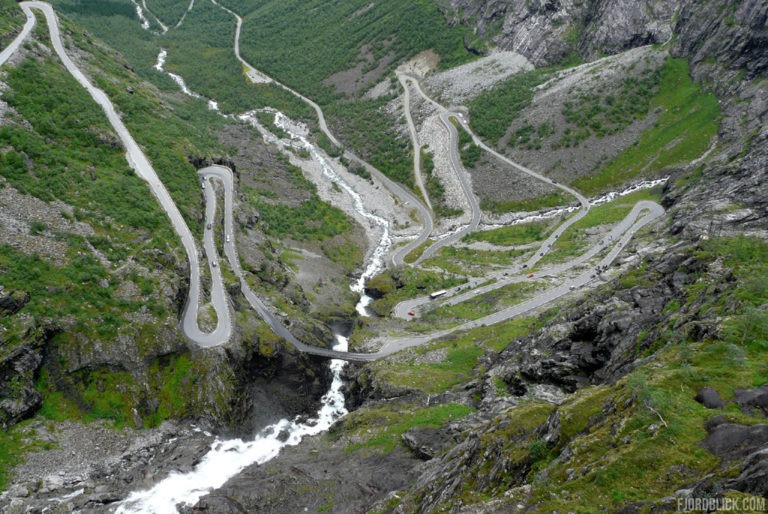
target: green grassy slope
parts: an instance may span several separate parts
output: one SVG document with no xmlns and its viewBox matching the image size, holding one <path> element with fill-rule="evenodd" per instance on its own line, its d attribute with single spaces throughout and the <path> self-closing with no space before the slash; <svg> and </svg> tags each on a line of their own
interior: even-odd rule
<svg viewBox="0 0 768 514">
<path fill-rule="evenodd" d="M 202 376 L 211 366 L 204 355 L 190 356 L 178 330 L 176 287 L 181 291 L 185 258 L 167 217 L 144 182 L 129 168 L 123 149 L 101 109 L 63 67 L 49 45 L 46 24 L 41 19 L 34 40 L 23 44 L 24 59 L 14 66 L 6 66 L 2 98 L 9 106 L 0 129 L 0 174 L 19 202 L 45 201 L 54 214 L 30 224 L 28 234 L 3 234 L 59 249 L 58 256 L 30 255 L 26 244 L 0 244 L 0 284 L 7 290 L 29 293 L 29 301 L 16 315 L 0 316 L 0 349 L 4 356 L 34 336 L 44 337 L 46 366 L 36 379 L 43 401 L 42 414 L 55 419 L 111 419 L 116 423 L 154 425 L 171 416 L 183 416 L 204 406 L 206 394 L 190 394 L 195 386 L 191 375 Z M 188 156 L 207 156 L 222 151 L 210 133 L 221 122 L 199 103 L 186 103 L 159 96 L 157 90 L 141 81 L 118 55 L 65 20 L 63 26 L 69 51 L 88 49 L 77 56 L 81 66 L 112 100 L 139 144 L 143 146 L 194 232 L 201 214 L 199 180 Z M 121 345 L 119 363 L 115 364 L 116 341 Z M 14 438 L 0 439 L 0 446 Z"/>
<path fill-rule="evenodd" d="M 662 71 L 658 90 L 651 100 L 651 107 L 661 109 L 661 114 L 655 124 L 641 135 L 640 139 L 595 174 L 574 181 L 573 185 L 587 193 L 595 193 L 620 184 L 634 178 L 651 175 L 671 165 L 687 163 L 704 153 L 717 132 L 720 116 L 720 108 L 716 97 L 691 81 L 687 60 L 679 59 L 668 59 Z"/>
<path fill-rule="evenodd" d="M 13 39 L 23 25 L 24 21 L 24 16 L 22 12 L 15 1 L 11 0 L 0 0 L 0 49 L 5 48 Z"/>
</svg>

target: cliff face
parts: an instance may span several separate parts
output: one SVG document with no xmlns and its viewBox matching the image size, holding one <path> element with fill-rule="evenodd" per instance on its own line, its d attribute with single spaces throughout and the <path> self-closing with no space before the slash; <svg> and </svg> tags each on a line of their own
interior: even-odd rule
<svg viewBox="0 0 768 514">
<path fill-rule="evenodd" d="M 444 7 L 445 15 L 451 23 L 471 24 L 479 35 L 486 37 L 499 48 L 518 52 L 525 56 L 537 66 L 541 66 L 561 61 L 574 54 L 585 60 L 591 60 L 602 54 L 612 54 L 640 45 L 666 42 L 671 35 L 674 15 L 682 3 L 678 0 L 671 1 L 649 0 L 600 0 L 596 1 L 574 0 L 479 0 L 450 0 Z"/>
<path fill-rule="evenodd" d="M 768 65 L 768 4 L 761 0 L 731 1 L 724 2 L 685 2 L 679 14 L 675 32 L 678 36 L 677 51 L 689 57 L 693 66 L 697 66 L 707 62 L 718 64 L 729 70 L 740 70 L 743 80 L 751 80 L 759 76 L 765 76 Z"/>
<path fill-rule="evenodd" d="M 717 235 L 743 233 L 765 236 L 768 232 L 765 221 L 768 214 L 768 195 L 764 186 L 768 177 L 768 92 L 765 86 L 765 79 L 768 68 L 768 3 L 757 1 L 740 2 L 687 2 L 681 10 L 675 30 L 677 36 L 672 53 L 690 59 L 692 76 L 715 91 L 721 104 L 722 118 L 718 135 L 718 149 L 700 164 L 699 177 L 683 186 L 672 184 L 667 196 L 668 205 L 673 206 L 672 233 Z"/>
</svg>

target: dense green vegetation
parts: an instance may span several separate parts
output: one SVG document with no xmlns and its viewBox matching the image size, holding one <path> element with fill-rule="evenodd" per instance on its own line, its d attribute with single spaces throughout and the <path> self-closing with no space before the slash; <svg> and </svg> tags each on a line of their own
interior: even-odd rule
<svg viewBox="0 0 768 514">
<path fill-rule="evenodd" d="M 134 7 L 128 0 L 107 0 L 95 2 L 76 0 L 52 0 L 51 3 L 57 12 L 73 19 L 85 26 L 94 35 L 110 44 L 113 48 L 118 49 L 136 71 L 143 77 L 152 77 L 169 90 L 177 90 L 178 86 L 170 79 L 153 70 L 152 67 L 156 61 L 160 46 L 155 41 L 156 37 L 152 32 L 142 29 Z"/>
<path fill-rule="evenodd" d="M 469 242 L 482 241 L 501 246 L 516 245 L 521 245 L 533 242 L 544 240 L 552 230 L 552 222 L 540 221 L 542 222 L 534 222 L 518 224 L 485 231 L 478 231 L 468 234 L 462 238 L 462 242 Z"/>
<path fill-rule="evenodd" d="M 207 372 L 202 361 L 190 359 L 189 355 L 182 354 L 153 359 L 148 368 L 148 380 L 151 390 L 147 391 L 129 372 L 116 370 L 106 367 L 79 371 L 75 373 L 61 375 L 54 385 L 46 369 L 42 371 L 36 385 L 38 390 L 44 395 L 45 400 L 40 412 L 42 416 L 55 421 L 78 420 L 86 422 L 102 419 L 111 420 L 117 428 L 126 425 L 134 426 L 138 420 L 146 427 L 158 426 L 164 420 L 174 417 L 178 418 L 191 415 L 190 408 L 200 389 L 198 382 Z M 150 398 L 158 400 L 156 405 L 151 405 Z"/>
<path fill-rule="evenodd" d="M 273 84 L 252 84 L 245 76 L 242 66 L 235 57 L 233 50 L 236 19 L 210 2 L 196 2 L 195 7 L 187 16 L 181 27 L 173 29 L 161 37 L 141 28 L 133 6 L 128 2 L 82 2 L 78 0 L 54 0 L 56 8 L 85 26 L 98 37 L 120 51 L 142 77 L 160 86 L 166 91 L 176 92 L 180 89 L 166 74 L 153 69 L 161 47 L 169 51 L 165 68 L 183 77 L 191 90 L 218 101 L 223 112 L 238 112 L 270 106 L 281 110 L 294 117 L 314 119 L 314 112 L 292 94 Z M 182 1 L 172 5 L 164 0 L 163 5 L 169 9 L 180 10 Z M 205 107 L 205 99 L 193 101 Z M 183 1 L 184 10 L 189 5 Z"/>
<path fill-rule="evenodd" d="M 155 90 L 147 86 L 114 51 L 93 40 L 73 25 L 65 24 L 72 36 L 77 47 L 87 49 L 92 57 L 86 62 L 94 69 L 91 73 L 94 82 L 109 96 L 134 138 L 143 148 L 161 179 L 189 224 L 194 229 L 200 216 L 199 181 L 195 168 L 190 162 L 190 157 L 204 157 L 224 152 L 212 133 L 226 123 L 221 117 L 209 110 L 203 101 L 190 102 L 184 97 L 180 101 L 159 98 Z"/>
<path fill-rule="evenodd" d="M 146 0 L 146 4 L 153 15 L 157 16 L 161 22 L 170 28 L 174 26 L 180 21 L 190 2 L 183 0 Z M 145 17 L 152 22 L 152 16 L 145 12 Z"/>
<path fill-rule="evenodd" d="M 509 142 L 509 146 L 513 147 L 524 148 L 527 150 L 540 150 L 542 147 L 542 140 L 554 133 L 555 129 L 554 123 L 550 121 L 546 121 L 535 125 L 527 122 L 520 128 L 515 131 L 511 136 Z M 571 128 L 566 128 L 566 133 L 570 133 Z"/>
<path fill-rule="evenodd" d="M 0 49 L 5 48 L 14 38 L 23 25 L 25 18 L 21 10 L 16 2 L 12 0 L 0 0 Z"/>
<path fill-rule="evenodd" d="M 661 69 L 646 69 L 641 75 L 625 77 L 618 86 L 602 83 L 593 90 L 581 92 L 572 99 L 564 101 L 563 112 L 565 120 L 570 126 L 565 128 L 562 138 L 553 144 L 553 148 L 576 146 L 583 140 L 591 136 L 602 137 L 619 132 L 634 122 L 645 117 L 651 106 L 652 99 L 657 92 L 661 77 Z"/>
<path fill-rule="evenodd" d="M 518 200 L 499 201 L 486 198 L 481 199 L 481 210 L 488 211 L 497 214 L 520 211 L 523 212 L 530 212 L 554 207 L 563 206 L 575 201 L 572 197 L 558 189 L 556 192 L 544 194 L 536 197 Z"/>
<path fill-rule="evenodd" d="M 236 21 L 231 15 L 209 2 L 196 2 L 194 9 L 188 14 L 182 26 L 169 32 L 162 40 L 163 47 L 168 49 L 167 69 L 181 75 L 194 91 L 219 101 L 221 108 L 226 112 L 239 112 L 269 106 L 286 112 L 290 116 L 314 120 L 314 112 L 302 101 L 284 89 L 273 84 L 252 84 L 244 74 L 243 66 L 236 58 L 233 50 Z"/>
<path fill-rule="evenodd" d="M 129 323 L 124 317 L 124 313 L 138 311 L 145 305 L 157 316 L 165 315 L 165 307 L 155 299 L 142 302 L 119 299 L 114 293 L 121 281 L 112 278 L 88 249 L 84 240 L 70 235 L 69 239 L 68 264 L 57 268 L 36 255 L 26 255 L 7 245 L 0 246 L 0 268 L 4 270 L 0 278 L 0 284 L 11 290 L 27 291 L 31 299 L 22 312 L 32 315 L 37 320 L 65 318 L 69 319 L 69 330 L 56 336 L 61 344 L 90 338 L 94 340 L 115 338 L 121 328 Z M 9 330 L 8 342 L 13 343 L 21 336 L 16 329 L 23 330 L 23 327 L 18 327 L 13 318 L 0 318 L 0 325 Z"/>
<path fill-rule="evenodd" d="M 330 106 L 325 110 L 332 124 L 332 129 L 344 143 L 390 178 L 413 189 L 414 185 L 412 153 L 408 139 L 398 134 L 394 126 L 394 121 L 384 109 L 389 99 L 384 99 L 339 103 Z"/>
<path fill-rule="evenodd" d="M 307 180 L 300 169 L 288 164 L 287 169 L 291 175 L 293 183 L 302 190 L 307 192 L 307 198 L 295 205 L 281 203 L 275 199 L 273 194 L 250 188 L 244 189 L 250 201 L 258 210 L 261 220 L 266 223 L 265 231 L 268 235 L 279 238 L 288 237 L 297 241 L 313 241 L 320 242 L 351 230 L 353 225 L 348 217 L 339 209 L 321 200 L 316 193 L 316 186 Z"/>
<path fill-rule="evenodd" d="M 376 68 L 381 60 L 387 57 L 391 59 L 390 69 L 402 61 L 424 50 L 433 49 L 440 55 L 442 67 L 448 67 L 465 62 L 474 56 L 463 47 L 464 37 L 472 37 L 470 29 L 461 25 L 448 28 L 437 4 L 431 0 L 390 0 L 386 2 L 370 2 L 363 0 L 330 3 L 319 0 L 269 0 L 255 3 L 244 0 L 222 0 L 222 4 L 243 16 L 244 22 L 241 39 L 241 52 L 245 60 L 287 84 L 325 104 L 338 97 L 331 85 L 323 82 L 330 76 L 361 63 L 366 71 Z M 365 56 L 373 57 L 373 62 L 369 63 Z"/>
<path fill-rule="evenodd" d="M 38 377 L 37 386 L 43 397 L 42 415 L 55 419 L 93 420 L 102 417 L 121 424 L 153 426 L 168 418 L 187 415 L 200 396 L 192 378 L 201 376 L 206 368 L 202 359 L 173 354 L 157 361 L 155 356 L 159 339 L 173 348 L 179 336 L 160 327 L 176 316 L 175 307 L 166 295 L 174 280 L 167 274 L 182 262 L 176 235 L 147 185 L 130 170 L 122 146 L 99 107 L 59 63 L 56 54 L 36 49 L 37 41 L 24 44 L 28 57 L 7 71 L 3 100 L 13 108 L 0 131 L 0 172 L 13 188 L 48 202 L 58 199 L 75 208 L 62 207 L 60 220 L 30 222 L 29 234 L 37 243 L 61 250 L 52 263 L 37 255 L 28 255 L 8 245 L 0 245 L 0 286 L 29 293 L 30 300 L 19 313 L 30 318 L 35 330 L 46 331 L 46 355 L 52 359 Z M 88 76 L 110 97 L 137 141 L 141 144 L 194 231 L 200 212 L 199 182 L 189 156 L 205 156 L 219 149 L 209 132 L 223 122 L 200 102 L 160 101 L 155 90 L 143 84 L 120 57 L 62 18 L 62 33 L 72 40 L 65 45 L 89 50 L 78 54 Z M 77 370 L 79 359 L 87 360 L 118 338 L 136 343 L 129 350 L 147 365 L 131 372 L 96 366 Z M 5 352 L 30 335 L 17 316 L 0 318 Z M 66 226 L 82 221 L 94 230 L 90 235 L 75 235 Z M 47 25 L 40 20 L 34 36 L 47 45 Z M 71 355 L 79 355 L 78 362 L 69 362 Z"/>
<path fill-rule="evenodd" d="M 8 72 L 9 89 L 2 96 L 32 126 L 33 131 L 20 124 L 6 125 L 0 128 L 0 143 L 7 149 L 0 159 L 0 173 L 18 190 L 48 201 L 58 198 L 84 210 L 110 217 L 119 223 L 155 231 L 158 236 L 169 238 L 169 223 L 145 183 L 133 174 L 125 158 L 124 152 L 104 114 L 82 87 L 65 71 L 54 63 L 28 59 Z"/>
<path fill-rule="evenodd" d="M 320 200 L 318 196 L 314 195 L 312 197 L 296 206 L 270 203 L 262 200 L 257 196 L 251 197 L 251 201 L 259 211 L 261 218 L 266 224 L 266 233 L 278 238 L 289 237 L 298 241 L 321 241 L 350 230 L 352 226 L 345 214 L 337 208 Z"/>
<path fill-rule="evenodd" d="M 639 176 L 649 176 L 669 166 L 691 161 L 703 153 L 716 133 L 719 124 L 720 112 L 718 101 L 712 93 L 706 93 L 691 80 L 687 61 L 680 59 L 669 59 L 662 70 L 658 90 L 651 102 L 651 108 L 661 108 L 662 112 L 653 126 L 642 134 L 640 140 L 619 155 L 596 173 L 576 180 L 572 184 L 589 195 L 618 185 Z"/>
<path fill-rule="evenodd" d="M 505 134 L 519 113 L 530 104 L 533 98 L 533 89 L 551 77 L 553 70 L 549 69 L 538 69 L 517 74 L 493 89 L 482 93 L 469 104 L 472 131 L 496 145 Z"/>
</svg>

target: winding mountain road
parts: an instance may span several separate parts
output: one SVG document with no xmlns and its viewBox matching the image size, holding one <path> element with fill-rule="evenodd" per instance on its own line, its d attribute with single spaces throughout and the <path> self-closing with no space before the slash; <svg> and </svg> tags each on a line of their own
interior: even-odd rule
<svg viewBox="0 0 768 514">
<path fill-rule="evenodd" d="M 365 362 L 373 361 L 390 355 L 406 348 L 423 344 L 457 331 L 498 323 L 542 307 L 594 281 L 596 272 L 592 269 L 564 281 L 559 285 L 540 292 L 529 300 L 447 330 L 439 330 L 426 335 L 397 338 L 387 338 L 379 351 L 370 353 L 344 352 L 320 348 L 302 343 L 274 316 L 247 284 L 240 268 L 235 246 L 233 242 L 224 248 L 232 269 L 240 281 L 243 294 L 262 319 L 267 322 L 274 332 L 292 344 L 300 351 L 324 357 Z M 637 231 L 665 214 L 664 208 L 653 202 L 643 201 L 635 205 L 629 214 L 615 226 L 606 238 L 591 247 L 581 255 L 561 265 L 551 267 L 539 274 L 559 274 L 587 261 L 606 249 L 611 248 L 595 267 L 609 266 Z M 446 305 L 458 303 L 513 282 L 522 282 L 527 278 L 525 269 L 532 267 L 541 259 L 542 252 L 538 251 L 523 265 L 513 270 L 519 275 L 505 278 L 494 283 L 447 298 Z M 230 222 L 225 221 L 225 226 L 231 227 L 233 185 L 232 172 L 227 168 L 219 166 L 199 171 L 205 176 L 213 176 L 211 170 L 218 170 L 215 175 L 225 184 L 225 216 L 229 216 Z M 573 193 L 586 208 L 561 225 L 541 244 L 541 249 L 548 249 L 562 234 L 566 228 L 586 215 L 590 205 L 584 196 L 565 186 L 560 186 L 565 190 Z M 523 167 L 523 171 L 540 180 L 552 182 L 543 176 Z M 452 158 L 460 163 L 456 145 L 452 145 Z M 449 113 L 446 109 L 444 122 L 455 128 L 448 118 Z M 416 299 L 425 304 L 428 300 Z M 487 282 L 487 276 L 482 279 Z"/>
<path fill-rule="evenodd" d="M 362 166 L 396 198 L 403 206 L 415 209 L 422 223 L 422 229 L 417 237 L 391 254 L 390 260 L 394 266 L 403 265 L 405 256 L 428 239 L 434 229 L 434 223 L 431 210 L 409 190 L 400 184 L 392 180 L 375 167 L 344 147 L 329 129 L 323 110 L 318 104 L 295 90 L 261 72 L 241 57 L 239 49 L 239 43 L 243 19 L 236 13 L 214 1 L 212 3 L 236 18 L 236 29 L 233 47 L 236 56 L 246 70 L 246 75 L 253 83 L 273 83 L 297 97 L 311 107 L 315 112 L 318 119 L 319 128 L 334 145 L 343 149 L 343 157 Z"/>
<path fill-rule="evenodd" d="M 542 292 L 527 301 L 450 329 L 416 337 L 388 338 L 378 352 L 368 354 L 336 351 L 307 345 L 298 340 L 269 310 L 247 284 L 240 266 L 234 239 L 233 212 L 234 182 L 231 170 L 222 166 L 214 166 L 199 170 L 200 178 L 212 186 L 205 188 L 206 212 L 206 227 L 203 242 L 211 277 L 211 303 L 217 315 L 217 326 L 210 334 L 200 330 L 197 319 L 201 295 L 200 278 L 200 260 L 194 237 L 177 207 L 146 156 L 123 123 L 110 100 L 102 90 L 94 86 L 68 56 L 62 43 L 57 18 L 51 6 L 43 1 L 30 1 L 19 4 L 28 18 L 20 33 L 0 55 L 0 65 L 5 63 L 31 31 L 37 21 L 31 10 L 39 10 L 46 18 L 53 47 L 67 70 L 102 108 L 126 150 L 126 157 L 131 167 L 139 177 L 145 180 L 170 220 L 186 252 L 190 270 L 190 288 L 180 327 L 190 340 L 203 347 L 216 346 L 230 339 L 232 328 L 230 311 L 215 246 L 213 225 L 216 215 L 217 201 L 213 183 L 220 182 L 224 190 L 224 252 L 233 272 L 239 280 L 244 296 L 275 333 L 295 346 L 300 351 L 324 357 L 360 361 L 373 361 L 409 347 L 427 342 L 456 331 L 499 322 L 543 306 L 594 280 L 594 272 L 590 270 Z M 614 227 L 615 243 L 597 266 L 609 266 L 638 230 L 665 214 L 663 208 L 652 202 L 643 201 L 637 204 L 625 219 Z M 536 179 L 550 182 L 577 197 L 584 208 L 579 214 L 585 215 L 590 205 L 577 191 L 554 183 L 545 177 L 516 164 L 483 144 L 473 135 L 476 144 Z M 587 252 L 563 265 L 562 269 L 550 269 L 551 273 L 563 271 L 589 259 L 611 245 L 603 241 Z M 424 213 L 426 209 L 410 192 L 381 175 L 382 182 L 391 186 L 398 196 Z M 321 128 L 331 140 L 338 144 L 328 130 L 321 109 L 313 102 L 286 87 L 290 91 L 313 106 L 318 114 Z M 569 224 L 579 219 L 578 214 L 559 227 L 542 246 L 557 239 Z M 425 224 L 431 229 L 431 217 L 426 210 Z M 372 171 L 381 174 L 375 168 L 352 156 Z M 529 267 L 537 261 L 538 251 L 528 262 Z M 460 163 L 453 145 L 452 159 Z M 457 120 L 468 130 L 462 118 L 457 115 Z M 478 295 L 482 288 L 471 292 L 472 296 Z M 455 296 L 453 302 L 468 299 Z M 442 113 L 448 116 L 449 112 L 443 108 Z M 444 123 L 452 124 L 446 116 Z M 420 237 L 429 236 L 423 232 Z"/>
<path fill-rule="evenodd" d="M 50 4 L 40 1 L 27 1 L 19 4 L 28 17 L 34 18 L 33 9 L 41 12 L 46 18 L 53 47 L 66 69 L 89 94 L 105 113 L 109 121 L 126 150 L 126 157 L 131 167 L 137 175 L 148 183 L 152 192 L 169 218 L 175 231 L 179 236 L 186 253 L 189 265 L 190 285 L 181 325 L 183 332 L 190 340 L 203 347 L 216 346 L 229 339 L 232 329 L 227 298 L 224 289 L 220 268 L 213 266 L 214 260 L 209 258 L 209 268 L 211 276 L 211 300 L 217 316 L 217 327 L 213 332 L 207 333 L 199 329 L 198 322 L 199 301 L 201 297 L 200 270 L 200 260 L 194 237 L 173 200 L 146 156 L 125 126 L 108 97 L 102 90 L 94 86 L 69 57 L 62 42 L 57 18 Z"/>
<path fill-rule="evenodd" d="M 404 112 L 412 144 L 413 154 L 413 171 L 416 185 L 420 190 L 428 209 L 433 210 L 428 193 L 425 187 L 420 165 L 421 157 L 421 146 L 418 140 L 418 134 L 413 121 L 410 106 L 410 88 L 408 83 L 412 78 L 403 74 L 398 73 L 397 77 L 404 91 L 403 102 Z"/>
<path fill-rule="evenodd" d="M 234 187 L 233 173 L 230 168 L 218 165 L 200 169 L 197 173 L 205 180 L 209 182 L 218 181 L 224 189 L 224 222 L 225 240 L 223 246 L 230 268 L 239 281 L 242 293 L 252 307 L 258 314 L 270 327 L 273 332 L 292 344 L 300 351 L 324 357 L 354 360 L 360 355 L 350 352 L 341 352 L 309 345 L 298 340 L 268 308 L 258 296 L 252 290 L 246 280 L 239 261 L 234 235 L 233 209 Z M 206 189 L 206 223 L 212 223 L 215 218 L 216 202 L 216 196 L 212 186 Z M 206 230 L 206 245 L 209 237 L 212 245 L 214 230 Z"/>
<path fill-rule="evenodd" d="M 8 45 L 0 54 L 0 66 L 4 65 L 8 60 L 18 49 L 21 44 L 27 37 L 36 24 L 36 18 L 28 9 L 24 9 L 26 19 L 25 23 L 20 32 Z"/>
<path fill-rule="evenodd" d="M 422 336 L 413 337 L 387 338 L 379 351 L 371 355 L 377 358 L 387 356 L 409 347 L 421 345 L 457 331 L 469 330 L 478 327 L 496 324 L 521 315 L 542 307 L 596 280 L 596 274 L 594 269 L 590 269 L 573 278 L 567 279 L 557 286 L 541 291 L 528 300 L 495 312 L 489 315 L 470 321 L 449 329 L 436 331 Z M 654 202 L 642 201 L 637 203 L 620 225 L 625 228 L 623 234 L 604 257 L 594 267 L 609 267 L 637 231 L 660 218 L 665 214 L 665 210 Z M 593 246 L 593 255 L 604 249 L 603 245 L 598 244 L 596 250 Z M 472 290 L 470 297 L 479 294 Z"/>
<path fill-rule="evenodd" d="M 433 99 L 424 92 L 418 79 L 415 75 L 403 73 L 398 75 L 409 78 L 412 82 L 423 99 L 433 105 L 439 111 L 441 121 L 448 130 L 450 135 L 450 159 L 466 198 L 472 210 L 472 215 L 470 223 L 460 230 L 438 241 L 426 249 L 414 264 L 419 264 L 424 260 L 433 256 L 442 248 L 455 242 L 465 235 L 476 230 L 479 225 L 482 213 L 458 153 L 458 133 L 451 119 L 455 120 L 472 138 L 475 145 L 491 154 L 498 159 L 535 179 L 555 187 L 575 197 L 583 209 L 569 219 L 546 241 L 540 246 L 545 254 L 552 242 L 559 237 L 565 229 L 585 216 L 590 208 L 589 200 L 577 191 L 567 186 L 560 184 L 549 178 L 517 163 L 484 144 L 472 131 L 461 113 L 454 112 Z M 541 257 L 541 251 L 535 253 L 527 264 L 532 267 Z"/>
</svg>

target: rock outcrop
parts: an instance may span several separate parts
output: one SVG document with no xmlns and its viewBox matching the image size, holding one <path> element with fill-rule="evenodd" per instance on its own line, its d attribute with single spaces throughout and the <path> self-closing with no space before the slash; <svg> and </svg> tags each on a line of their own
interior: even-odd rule
<svg viewBox="0 0 768 514">
<path fill-rule="evenodd" d="M 35 387 L 34 381 L 43 360 L 43 352 L 47 340 L 56 330 L 54 326 L 42 327 L 38 326 L 30 316 L 20 316 L 15 319 L 13 342 L 8 335 L 0 331 L 0 429 L 5 429 L 9 426 L 33 414 L 42 403 L 42 397 Z"/>
<path fill-rule="evenodd" d="M 451 23 L 472 24 L 479 35 L 489 37 L 491 42 L 505 50 L 512 50 L 525 56 L 538 67 L 559 62 L 574 54 L 585 60 L 591 60 L 602 54 L 612 54 L 641 45 L 666 42 L 671 36 L 674 16 L 683 0 L 668 1 L 654 0 L 596 0 L 585 2 L 570 0 L 515 0 L 511 1 L 491 0 L 450 0 L 445 15 Z"/>
</svg>

